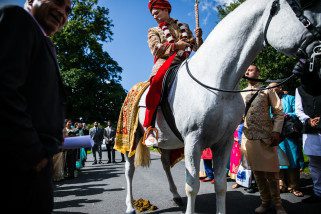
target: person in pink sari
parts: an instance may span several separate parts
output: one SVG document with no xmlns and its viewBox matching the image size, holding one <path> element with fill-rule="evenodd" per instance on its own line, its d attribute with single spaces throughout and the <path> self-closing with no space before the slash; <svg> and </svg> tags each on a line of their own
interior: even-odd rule
<svg viewBox="0 0 321 214">
<path fill-rule="evenodd" d="M 241 139 L 242 135 L 243 123 L 241 123 L 237 128 L 234 133 L 234 141 L 231 152 L 230 157 L 230 167 L 229 174 L 230 178 L 235 180 L 242 157 L 240 146 L 241 144 Z M 234 189 L 238 187 L 238 183 L 237 185 L 236 183 L 232 185 L 233 190 Z"/>
</svg>

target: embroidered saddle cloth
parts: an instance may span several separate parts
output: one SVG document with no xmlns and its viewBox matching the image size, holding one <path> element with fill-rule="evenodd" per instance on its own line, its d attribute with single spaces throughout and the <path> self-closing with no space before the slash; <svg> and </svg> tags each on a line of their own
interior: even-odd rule
<svg viewBox="0 0 321 214">
<path fill-rule="evenodd" d="M 114 149 L 124 154 L 129 151 L 129 157 L 135 154 L 135 150 L 137 146 L 137 140 L 135 143 L 135 135 L 137 130 L 138 124 L 138 114 L 139 106 L 138 104 L 143 93 L 150 85 L 149 81 L 145 82 L 140 82 L 133 86 L 128 93 L 125 99 L 119 115 L 116 132 L 115 143 Z"/>
</svg>

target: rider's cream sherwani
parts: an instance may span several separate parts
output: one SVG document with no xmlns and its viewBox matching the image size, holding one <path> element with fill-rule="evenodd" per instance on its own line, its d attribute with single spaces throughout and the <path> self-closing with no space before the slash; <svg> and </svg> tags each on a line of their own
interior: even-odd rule
<svg viewBox="0 0 321 214">
<path fill-rule="evenodd" d="M 247 159 L 250 166 L 253 171 L 278 172 L 279 168 L 278 157 L 276 147 L 271 147 L 271 132 L 281 132 L 283 124 L 284 118 L 281 101 L 275 92 L 271 90 L 264 90 L 259 93 L 252 103 L 245 118 L 242 139 L 242 143 L 241 147 Z M 241 94 L 245 103 L 249 101 L 255 92 L 246 92 Z M 259 89 L 261 84 L 255 84 L 257 85 L 247 87 L 246 89 Z M 270 116 L 270 107 L 272 107 L 272 111 L 275 116 L 274 116 L 273 120 Z"/>
<path fill-rule="evenodd" d="M 166 38 L 164 33 L 160 27 L 154 27 L 149 29 L 148 34 L 148 45 L 150 49 L 152 54 L 156 60 L 154 65 L 152 69 L 152 74 L 151 76 L 155 75 L 158 70 L 163 63 L 174 53 L 173 47 L 169 46 Z M 182 34 L 179 27 L 178 26 L 174 21 L 173 19 L 170 19 L 168 23 L 168 27 L 173 38 L 175 42 L 182 38 Z M 197 50 L 197 46 L 194 37 L 187 24 L 183 23 L 186 26 L 187 30 L 187 39 L 193 50 L 195 51 Z M 182 60 L 177 57 L 175 57 L 174 62 L 173 60 L 172 64 L 176 64 L 182 61 Z"/>
</svg>

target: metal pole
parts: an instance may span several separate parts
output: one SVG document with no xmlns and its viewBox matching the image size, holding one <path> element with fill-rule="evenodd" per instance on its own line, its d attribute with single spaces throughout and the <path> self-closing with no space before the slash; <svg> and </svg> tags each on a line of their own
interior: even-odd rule
<svg viewBox="0 0 321 214">
<path fill-rule="evenodd" d="M 196 28 L 196 29 L 199 28 L 199 15 L 198 2 L 200 1 L 196 0 L 195 1 L 195 6 L 194 4 L 195 14 Z"/>
<path fill-rule="evenodd" d="M 195 9 L 195 17 L 196 25 L 196 29 L 200 28 L 199 19 L 199 12 L 198 5 L 199 1 L 197 0 L 195 0 L 194 11 Z M 196 40 L 196 44 L 197 42 L 198 48 L 200 46 L 202 39 L 203 38 L 197 37 Z"/>
</svg>

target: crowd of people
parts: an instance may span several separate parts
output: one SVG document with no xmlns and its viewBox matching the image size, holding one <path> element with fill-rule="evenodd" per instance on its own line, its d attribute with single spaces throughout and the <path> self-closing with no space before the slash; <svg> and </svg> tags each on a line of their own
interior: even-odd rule
<svg viewBox="0 0 321 214">
<path fill-rule="evenodd" d="M 84 166 L 87 159 L 87 155 L 91 149 L 91 153 L 94 159 L 92 165 L 103 164 L 102 159 L 102 147 L 104 143 L 107 153 L 108 160 L 106 164 L 112 163 L 116 163 L 115 156 L 114 144 L 115 136 L 115 130 L 110 121 L 107 121 L 107 125 L 105 128 L 101 127 L 97 121 L 93 122 L 93 127 L 90 129 L 87 128 L 87 124 L 82 122 L 77 122 L 73 123 L 72 120 L 67 119 L 65 122 L 65 126 L 63 130 L 64 137 L 72 137 L 90 135 L 94 143 L 91 148 L 72 148 L 65 149 L 61 148 L 59 152 L 53 156 L 53 179 L 55 182 L 77 178 L 79 174 Z M 122 159 L 121 162 L 125 162 L 124 154 L 121 154 Z M 98 162 L 97 159 L 97 152 L 98 154 Z"/>
<path fill-rule="evenodd" d="M 85 148 L 65 149 L 61 148 L 59 153 L 55 154 L 53 158 L 53 167 L 54 171 L 53 178 L 54 181 L 61 181 L 65 179 L 72 179 L 79 176 L 78 175 L 82 167 L 84 167 L 87 156 L 87 152 Z M 67 119 L 65 122 L 65 126 L 63 132 L 64 137 L 84 136 L 89 134 L 86 124 L 81 122 L 77 122 L 73 123 L 72 120 Z"/>
<path fill-rule="evenodd" d="M 106 149 L 107 151 L 107 155 L 108 159 L 107 164 L 112 163 L 116 163 L 115 156 L 115 150 L 114 148 L 116 131 L 114 127 L 112 126 L 111 121 L 107 121 L 107 126 L 104 128 L 100 127 L 98 121 L 94 122 L 94 127 L 90 129 L 89 133 L 94 142 L 94 144 L 92 148 L 92 151 L 94 159 L 93 165 L 97 164 L 102 164 L 102 145 L 104 140 L 105 142 Z M 125 162 L 125 159 L 124 154 L 120 153 L 122 158 L 121 162 Z M 98 153 L 98 161 L 97 163 L 97 158 L 96 153 Z"/>
<path fill-rule="evenodd" d="M 255 193 L 257 188 L 260 194 L 261 205 L 255 209 L 255 213 L 266 213 L 273 203 L 277 213 L 286 213 L 281 203 L 280 193 L 289 192 L 298 197 L 305 196 L 300 189 L 300 173 L 304 167 L 303 153 L 309 157 L 309 167 L 313 185 L 313 194 L 309 197 L 301 201 L 305 203 L 321 203 L 321 179 L 321 145 L 320 122 L 321 108 L 320 95 L 321 91 L 320 84 L 316 78 L 311 77 L 308 84 L 304 84 L 295 90 L 295 96 L 290 95 L 276 82 L 269 85 L 271 89 L 258 91 L 252 91 L 241 93 L 246 107 L 243 118 L 240 124 L 234 132 L 234 143 L 230 154 L 229 171 L 230 178 L 236 179 L 238 175 L 240 166 L 245 168 L 251 170 L 253 179 L 249 187 L 244 189 L 249 193 Z M 260 71 L 256 65 L 250 65 L 244 76 L 250 78 L 247 89 L 261 89 L 262 85 L 256 81 L 259 77 Z M 212 165 L 207 161 L 209 152 L 207 147 L 203 152 L 202 157 L 206 174 L 205 178 L 201 178 L 201 182 L 208 182 L 215 183 L 212 171 L 207 169 Z M 297 124 L 293 123 L 291 131 L 285 132 L 286 125 L 287 121 L 299 121 Z M 240 184 L 236 183 L 232 185 L 233 190 L 241 186 Z"/>
</svg>

